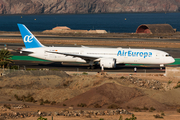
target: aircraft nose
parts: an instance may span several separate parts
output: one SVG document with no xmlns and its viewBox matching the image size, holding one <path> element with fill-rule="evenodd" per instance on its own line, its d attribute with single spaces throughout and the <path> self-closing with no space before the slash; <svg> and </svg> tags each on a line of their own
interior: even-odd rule
<svg viewBox="0 0 180 120">
<path fill-rule="evenodd" d="M 172 56 L 171 61 L 172 64 L 173 62 L 174 64 L 175 60 Z"/>
</svg>

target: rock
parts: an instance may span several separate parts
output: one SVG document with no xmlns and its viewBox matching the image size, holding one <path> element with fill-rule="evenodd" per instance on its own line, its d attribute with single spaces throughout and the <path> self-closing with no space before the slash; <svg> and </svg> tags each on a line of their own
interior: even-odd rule
<svg viewBox="0 0 180 120">
<path fill-rule="evenodd" d="M 88 111 L 72 111 L 74 110 L 70 111 L 66 110 L 64 111 L 59 112 L 61 113 L 57 112 L 53 112 L 54 117 L 55 116 L 61 115 L 69 117 L 77 117 L 75 116 L 84 117 L 82 116 L 89 118 L 96 118 L 97 115 L 111 115 L 126 114 L 130 114 L 129 112 L 123 109 L 119 109 L 115 110 L 107 110 L 109 111 L 105 110 L 105 111 L 100 110 L 92 111 L 94 110 Z M 51 112 L 45 113 L 47 112 L 43 112 L 39 111 L 38 112 L 34 112 L 20 113 L 16 112 L 8 113 L 4 113 L 2 114 L 1 112 L 0 116 L 2 116 L 7 119 L 23 118 L 28 117 L 33 117 L 37 116 L 35 117 L 44 116 L 51 116 L 52 114 Z"/>
<path fill-rule="evenodd" d="M 47 116 L 47 113 L 45 112 L 40 113 L 43 115 L 41 116 Z"/>
<path fill-rule="evenodd" d="M 99 13 L 126 12 L 172 12 L 179 11 L 180 3 L 179 5 L 178 1 L 166 0 L 166 2 L 163 1 L 165 0 L 158 0 L 145 1 L 137 0 L 126 1 L 124 0 L 87 0 L 83 1 L 73 0 L 65 0 L 61 1 L 57 0 L 29 0 L 1 0 L 0 3 L 0 14 L 44 14 L 71 13 Z"/>
<path fill-rule="evenodd" d="M 142 83 L 140 83 L 140 87 L 144 86 L 144 84 Z"/>
<path fill-rule="evenodd" d="M 22 118 L 24 118 L 24 116 L 22 115 L 19 116 Z"/>
<path fill-rule="evenodd" d="M 60 114 L 58 112 L 54 112 L 54 116 L 58 116 Z"/>
<path fill-rule="evenodd" d="M 29 117 L 33 114 L 30 113 L 28 113 L 27 117 Z"/>
<path fill-rule="evenodd" d="M 109 113 L 110 115 L 114 115 L 114 111 L 112 109 Z"/>
<path fill-rule="evenodd" d="M 47 116 L 51 116 L 52 113 L 51 112 L 47 112 Z M 60 115 L 63 115 L 61 113 L 63 112 L 61 112 Z"/>
<path fill-rule="evenodd" d="M 13 112 L 12 114 L 15 116 L 19 115 L 18 114 L 18 112 Z"/>
<path fill-rule="evenodd" d="M 73 107 L 69 107 L 69 110 L 73 110 Z"/>
<path fill-rule="evenodd" d="M 96 115 L 100 115 L 102 114 L 98 111 L 97 113 L 96 111 Z"/>
<path fill-rule="evenodd" d="M 83 114 L 79 113 L 78 115 L 81 117 L 83 117 Z"/>
<path fill-rule="evenodd" d="M 41 111 L 38 111 L 38 115 L 41 115 Z"/>
<path fill-rule="evenodd" d="M 107 115 L 108 111 L 104 111 L 103 113 L 105 113 L 102 115 Z"/>
</svg>

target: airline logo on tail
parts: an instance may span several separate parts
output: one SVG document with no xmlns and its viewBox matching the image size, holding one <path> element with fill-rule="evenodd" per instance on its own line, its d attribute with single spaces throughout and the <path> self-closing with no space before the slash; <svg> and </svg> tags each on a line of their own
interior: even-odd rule
<svg viewBox="0 0 180 120">
<path fill-rule="evenodd" d="M 26 35 L 24 38 L 24 42 L 28 42 L 29 43 L 33 42 L 33 40 L 34 36 L 32 35 Z"/>
<path fill-rule="evenodd" d="M 32 48 L 45 47 L 45 46 L 41 44 L 35 36 L 30 32 L 26 26 L 22 24 L 18 24 L 19 29 L 23 40 L 26 48 Z"/>
</svg>

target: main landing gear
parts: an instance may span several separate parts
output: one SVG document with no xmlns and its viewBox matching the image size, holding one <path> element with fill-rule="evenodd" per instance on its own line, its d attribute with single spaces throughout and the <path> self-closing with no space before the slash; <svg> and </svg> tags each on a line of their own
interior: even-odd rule
<svg viewBox="0 0 180 120">
<path fill-rule="evenodd" d="M 91 69 L 95 69 L 99 67 L 99 66 L 98 62 L 96 62 L 90 61 L 89 64 L 90 65 L 86 68 Z"/>
<path fill-rule="evenodd" d="M 90 65 L 86 68 L 89 69 L 95 69 L 99 67 L 99 65 L 95 65 L 97 64 L 93 65 Z"/>
</svg>

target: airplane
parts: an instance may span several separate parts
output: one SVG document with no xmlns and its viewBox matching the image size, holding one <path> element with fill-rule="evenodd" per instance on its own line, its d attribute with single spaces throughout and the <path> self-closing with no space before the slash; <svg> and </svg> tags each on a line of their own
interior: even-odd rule
<svg viewBox="0 0 180 120">
<path fill-rule="evenodd" d="M 87 63 L 91 66 L 96 65 L 94 64 L 98 62 L 102 70 L 104 70 L 104 68 L 116 68 L 116 65 L 121 64 L 156 64 L 161 66 L 159 67 L 164 67 L 165 64 L 169 64 L 174 62 L 175 61 L 173 57 L 171 56 L 166 52 L 158 50 L 152 49 L 141 49 L 121 48 L 122 47 L 114 48 L 110 48 L 90 47 L 83 46 L 79 47 L 49 47 L 45 46 L 39 42 L 37 38 L 31 33 L 25 25 L 21 24 L 17 24 L 19 28 L 22 38 L 24 42 L 25 46 L 20 52 L 21 53 L 27 53 L 28 55 L 29 56 L 37 58 L 55 62 L 74 62 Z"/>
</svg>

